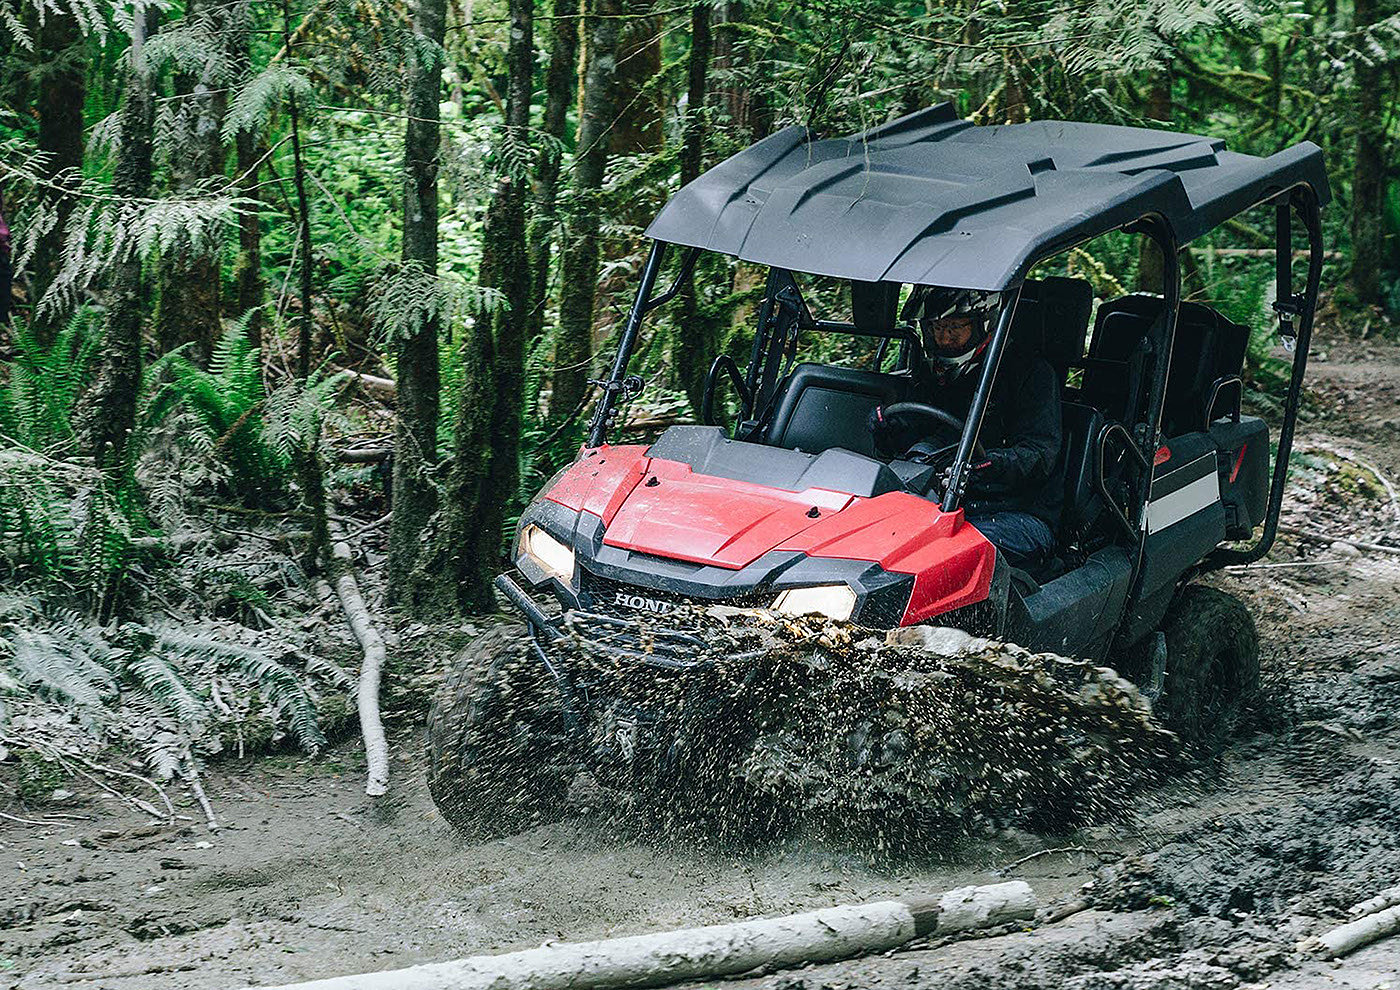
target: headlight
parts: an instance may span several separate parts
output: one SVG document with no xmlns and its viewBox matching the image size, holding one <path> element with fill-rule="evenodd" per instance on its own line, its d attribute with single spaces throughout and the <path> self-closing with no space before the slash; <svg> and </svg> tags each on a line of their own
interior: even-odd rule
<svg viewBox="0 0 1400 990">
<path fill-rule="evenodd" d="M 822 614 L 834 620 L 842 621 L 850 619 L 856 605 L 857 595 L 848 585 L 827 585 L 787 590 L 779 593 L 772 607 L 782 613 L 790 615 Z"/>
<path fill-rule="evenodd" d="M 574 550 L 553 537 L 537 526 L 529 524 L 522 532 L 520 544 L 520 553 L 530 558 L 550 576 L 557 578 L 566 584 L 572 583 L 575 567 Z"/>
</svg>

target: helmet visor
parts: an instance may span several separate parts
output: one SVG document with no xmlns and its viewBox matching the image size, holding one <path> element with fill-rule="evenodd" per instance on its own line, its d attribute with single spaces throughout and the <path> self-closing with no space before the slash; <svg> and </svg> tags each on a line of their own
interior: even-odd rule
<svg viewBox="0 0 1400 990">
<path fill-rule="evenodd" d="M 961 356 L 976 347 L 984 336 L 982 320 L 979 316 L 968 313 L 956 313 L 936 318 L 926 317 L 919 319 L 927 353 L 932 357 L 951 358 Z"/>
</svg>

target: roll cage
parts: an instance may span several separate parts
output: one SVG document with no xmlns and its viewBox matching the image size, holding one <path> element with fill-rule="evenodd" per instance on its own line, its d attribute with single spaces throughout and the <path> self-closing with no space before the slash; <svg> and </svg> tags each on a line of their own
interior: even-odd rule
<svg viewBox="0 0 1400 990">
<path fill-rule="evenodd" d="M 745 420 L 752 424 L 777 384 L 784 358 L 802 330 L 878 337 L 880 357 L 897 341 L 905 364 L 920 342 L 910 328 L 897 326 L 892 311 L 901 283 L 892 276 L 912 256 L 963 236 L 997 234 L 966 219 L 1000 219 L 1019 194 L 1025 213 L 1006 245 L 983 246 L 980 282 L 969 274 L 980 265 L 976 257 L 934 264 L 928 272 L 962 273 L 959 282 L 927 282 L 1001 290 L 1007 297 L 993 331 L 952 465 L 944 510 L 955 510 L 964 496 L 968 466 L 1010 337 L 1027 278 L 1034 266 L 1115 229 L 1139 233 L 1155 242 L 1164 260 L 1162 305 L 1143 342 L 1146 401 L 1134 422 L 1109 422 L 1092 440 L 1101 490 L 1107 449 L 1115 445 L 1137 464 L 1144 480 L 1121 507 L 1105 489 L 1100 491 L 1126 537 L 1136 541 L 1139 572 L 1148 535 L 1147 506 L 1152 502 L 1153 460 L 1163 440 L 1163 412 L 1181 308 L 1180 248 L 1242 212 L 1271 202 L 1274 206 L 1277 255 L 1275 305 L 1281 335 L 1294 354 L 1262 532 L 1250 547 L 1217 547 L 1195 566 L 1200 571 L 1257 560 L 1269 551 L 1276 534 L 1321 277 L 1323 254 L 1320 209 L 1329 195 L 1317 148 L 1304 144 L 1264 160 L 1230 153 L 1212 139 L 1137 129 L 1063 123 L 1077 135 L 1090 134 L 1109 150 L 1064 175 L 1124 166 L 1112 176 L 1134 178 L 1068 223 L 1060 200 L 1080 187 L 1073 181 L 1044 183 L 1057 170 L 1051 158 L 1026 153 L 1025 175 L 1001 176 L 981 201 L 967 193 L 950 205 L 934 201 L 927 207 L 934 220 L 892 246 L 873 268 L 855 254 L 845 263 L 827 250 L 816 252 L 809 268 L 793 262 L 791 244 L 762 241 L 754 248 L 752 232 L 736 240 L 726 218 L 742 194 L 765 203 L 749 221 L 758 228 L 767 205 L 782 199 L 788 218 L 844 181 L 879 175 L 880 158 L 871 150 L 892 143 L 890 154 L 907 173 L 910 147 L 922 141 L 931 147 L 966 136 L 971 125 L 952 117 L 945 104 L 852 138 L 819 141 L 790 127 L 711 170 L 678 194 L 647 231 L 653 242 L 586 440 L 591 448 L 605 443 L 621 402 L 637 394 L 642 382 L 627 371 L 645 315 L 677 295 L 703 249 L 717 250 L 770 266 L 770 272 L 802 271 L 850 279 L 855 308 L 884 313 L 886 318 L 847 323 L 813 320 L 791 279 L 770 276 L 747 370 L 722 354 L 709 371 L 703 404 L 708 410 L 722 378 L 737 391 Z M 1295 212 L 1308 237 L 1308 264 L 1301 293 L 1294 290 L 1292 227 Z M 1232 389 L 1238 414 L 1240 387 L 1237 370 L 1212 382 L 1206 418 Z M 684 248 L 675 282 L 658 294 L 655 290 L 669 243 Z M 865 146 L 864 166 L 833 153 L 813 150 L 840 144 Z M 709 236 L 697 236 L 696 200 L 722 203 L 698 219 L 710 222 Z M 805 142 L 809 165 L 773 179 Z M 1012 149 L 1037 151 L 1033 132 L 1006 141 Z M 870 224 L 854 221 L 852 241 L 870 240 Z M 704 197 L 707 184 L 729 190 L 726 198 Z M 972 129 L 1003 134 L 1040 125 Z M 845 201 L 850 212 L 868 196 L 863 190 Z M 1038 210 L 1046 228 L 1034 227 Z"/>
</svg>

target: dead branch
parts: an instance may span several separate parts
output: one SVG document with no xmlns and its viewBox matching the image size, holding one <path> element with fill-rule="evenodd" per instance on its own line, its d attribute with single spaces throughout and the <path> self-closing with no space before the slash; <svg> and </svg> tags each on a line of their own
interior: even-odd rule
<svg viewBox="0 0 1400 990">
<path fill-rule="evenodd" d="M 1335 928 L 1314 939 L 1304 941 L 1299 947 L 1305 951 L 1317 952 L 1325 958 L 1334 959 L 1348 954 L 1371 943 L 1400 932 L 1400 906 L 1394 906 Z"/>
<path fill-rule="evenodd" d="M 367 768 L 366 795 L 379 796 L 387 793 L 390 771 L 388 749 L 380 715 L 379 698 L 380 685 L 386 650 L 384 642 L 371 620 L 369 612 L 354 575 L 352 551 L 342 531 L 337 525 L 331 548 L 334 570 L 334 585 L 348 622 L 363 651 L 363 660 L 357 691 L 357 708 L 366 751 Z"/>
<path fill-rule="evenodd" d="M 196 799 L 205 816 L 207 826 L 210 831 L 216 831 L 219 826 L 210 802 L 199 778 L 192 756 L 187 752 L 180 764 L 180 774 Z"/>
<path fill-rule="evenodd" d="M 1355 919 L 1373 914 L 1390 907 L 1400 905 L 1400 886 L 1395 886 L 1382 891 L 1375 896 L 1359 903 L 1348 910 Z"/>
<path fill-rule="evenodd" d="M 393 449 L 390 445 L 381 447 L 359 448 L 337 451 L 334 458 L 341 463 L 350 464 L 367 464 L 380 463 L 388 459 L 392 455 Z"/>
<path fill-rule="evenodd" d="M 1082 854 L 1093 855 L 1101 859 L 1113 859 L 1122 857 L 1122 852 L 1110 850 L 1095 849 L 1080 845 L 1075 845 L 1043 849 L 1025 856 L 997 870 L 996 875 L 1004 875 L 1011 870 L 1042 857 L 1060 854 Z"/>
<path fill-rule="evenodd" d="M 305 43 L 320 17 L 332 6 L 331 0 L 321 0 L 308 11 L 299 25 L 269 62 L 269 67 L 274 66 L 290 55 L 292 49 Z"/>
<path fill-rule="evenodd" d="M 1358 540 L 1353 538 L 1331 535 L 1284 524 L 1279 524 L 1278 531 L 1295 535 L 1318 541 L 1329 543 L 1343 543 L 1359 549 L 1395 555 L 1400 555 L 1400 547 L 1391 546 Z"/>
</svg>

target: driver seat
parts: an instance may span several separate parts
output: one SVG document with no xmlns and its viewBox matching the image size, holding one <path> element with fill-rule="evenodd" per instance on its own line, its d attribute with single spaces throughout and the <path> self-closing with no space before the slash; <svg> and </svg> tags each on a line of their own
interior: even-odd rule
<svg viewBox="0 0 1400 990">
<path fill-rule="evenodd" d="M 877 456 L 867 424 L 870 413 L 877 407 L 906 399 L 913 391 L 913 378 L 908 375 L 882 373 L 806 362 L 797 365 L 777 389 L 772 416 L 765 434 L 766 444 L 812 453 L 840 447 L 870 457 Z"/>
</svg>

